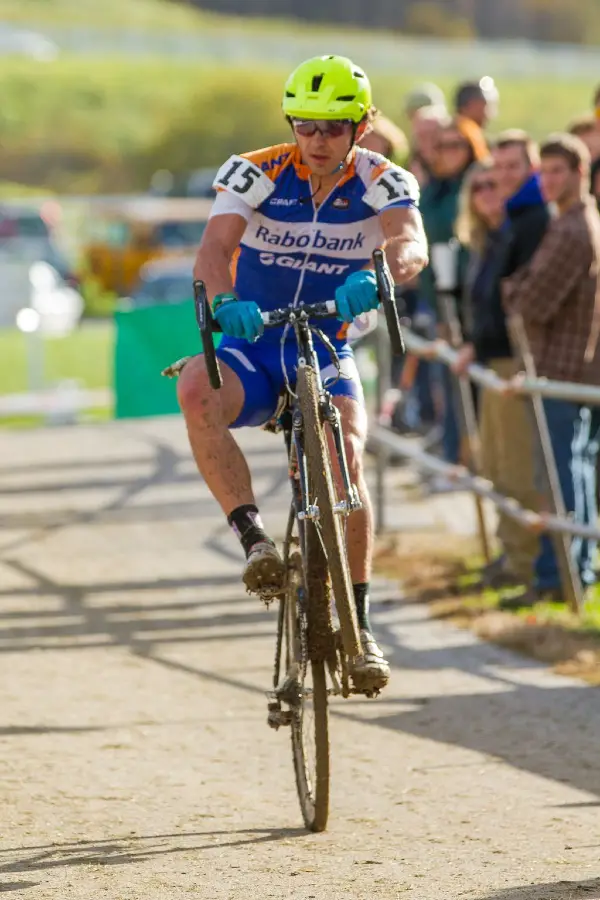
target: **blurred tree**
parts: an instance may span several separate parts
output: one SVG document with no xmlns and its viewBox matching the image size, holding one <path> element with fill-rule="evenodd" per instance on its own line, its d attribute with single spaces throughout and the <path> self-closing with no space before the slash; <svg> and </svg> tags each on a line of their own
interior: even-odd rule
<svg viewBox="0 0 600 900">
<path fill-rule="evenodd" d="M 461 38 L 477 35 L 490 38 L 524 38 L 533 40 L 584 43 L 600 43 L 600 0 L 575 0 L 571 4 L 561 0 L 368 0 L 304 0 L 301 5 L 295 0 L 187 0 L 194 5 L 224 13 L 255 16 L 287 16 L 314 21 L 403 30 L 408 33 L 453 38 Z"/>
<path fill-rule="evenodd" d="M 425 0 L 409 8 L 406 19 L 405 30 L 410 34 L 454 38 L 473 38 L 475 34 L 472 21 L 461 16 L 454 15 L 441 3 L 434 0 Z"/>
</svg>

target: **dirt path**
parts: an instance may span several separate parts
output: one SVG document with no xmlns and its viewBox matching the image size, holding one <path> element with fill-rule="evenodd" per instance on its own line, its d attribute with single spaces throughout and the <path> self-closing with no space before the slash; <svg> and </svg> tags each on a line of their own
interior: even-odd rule
<svg viewBox="0 0 600 900">
<path fill-rule="evenodd" d="M 337 702 L 333 717 L 333 788 L 331 829 L 322 836 L 303 833 L 294 792 L 287 733 L 271 733 L 264 724 L 275 616 L 244 597 L 238 585 L 239 553 L 190 463 L 180 421 L 164 421 L 0 435 L 0 822 L 0 890 L 36 900 L 133 900 L 286 898 L 414 900 L 523 900 L 600 898 L 600 693 L 426 618 L 424 609 L 400 602 L 393 585 L 377 584 L 375 621 L 395 666 L 393 686 L 378 702 Z M 286 498 L 279 445 L 272 437 L 244 435 L 268 523 L 280 529 Z M 404 504 L 395 514 L 402 525 L 433 513 Z"/>
</svg>

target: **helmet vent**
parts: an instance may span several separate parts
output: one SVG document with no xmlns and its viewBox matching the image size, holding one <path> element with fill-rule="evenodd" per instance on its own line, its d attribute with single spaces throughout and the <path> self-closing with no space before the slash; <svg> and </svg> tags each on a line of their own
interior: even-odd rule
<svg viewBox="0 0 600 900">
<path fill-rule="evenodd" d="M 351 102 L 355 100 L 355 95 L 343 95 L 345 96 L 340 96 L 335 99 L 338 101 L 347 102 Z"/>
<path fill-rule="evenodd" d="M 286 98 L 295 98 L 296 95 L 293 93 L 289 91 L 286 91 L 286 95 L 285 93 Z"/>
<path fill-rule="evenodd" d="M 356 70 L 352 72 L 353 76 L 357 78 L 364 79 L 365 77 L 365 73 L 359 70 Z"/>
<path fill-rule="evenodd" d="M 320 90 L 321 84 L 323 80 L 324 74 L 315 75 L 312 80 L 312 91 L 317 92 Z"/>
</svg>

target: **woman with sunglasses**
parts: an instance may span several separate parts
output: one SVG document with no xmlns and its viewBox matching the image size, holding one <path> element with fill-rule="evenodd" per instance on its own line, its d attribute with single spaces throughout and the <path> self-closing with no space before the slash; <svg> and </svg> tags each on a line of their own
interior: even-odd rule
<svg viewBox="0 0 600 900">
<path fill-rule="evenodd" d="M 460 191 L 465 175 L 472 163 L 481 158 L 482 148 L 470 141 L 470 133 L 464 129 L 460 121 L 448 117 L 441 125 L 436 142 L 431 177 L 423 188 L 421 200 L 421 209 L 429 245 L 449 243 L 454 237 Z M 447 369 L 443 367 L 441 373 L 441 385 L 444 401 L 442 442 L 444 459 L 450 463 L 459 463 L 460 451 L 460 435 L 455 410 L 452 380 Z M 437 311 L 437 300 L 435 278 L 432 266 L 427 266 L 420 279 L 420 288 L 425 299 L 432 310 Z M 439 477 L 432 479 L 429 486 L 432 491 L 456 489 L 455 483 Z M 458 269 L 462 272 L 466 259 L 466 253 L 461 253 Z M 444 325 L 438 324 L 439 337 L 448 337 Z M 459 314 L 462 306 L 460 295 L 458 300 Z"/>
<path fill-rule="evenodd" d="M 347 58 L 326 55 L 306 61 L 291 74 L 284 88 L 283 112 L 291 128 L 293 142 L 232 157 L 220 168 L 213 186 L 219 191 L 199 249 L 194 275 L 206 283 L 214 314 L 225 336 L 218 349 L 224 384 L 219 393 L 211 390 L 202 356 L 196 357 L 184 368 L 177 388 L 197 466 L 244 548 L 246 559 L 243 580 L 250 593 L 283 586 L 284 564 L 263 526 L 255 500 L 248 466 L 230 430 L 242 426 L 261 426 L 273 416 L 287 374 L 293 381 L 296 347 L 293 337 L 271 329 L 263 334 L 261 310 L 336 299 L 340 323 L 324 321 L 322 328 L 336 348 L 344 376 L 337 381 L 326 348 L 317 341 L 323 376 L 340 411 L 351 479 L 357 486 L 365 507 L 349 521 L 347 538 L 350 567 L 368 679 L 376 688 L 386 685 L 390 669 L 371 634 L 368 605 L 372 544 L 371 512 L 362 463 L 367 421 L 361 384 L 346 333 L 351 320 L 378 307 L 375 277 L 369 267 L 373 249 L 383 246 L 397 283 L 413 279 L 427 262 L 426 241 L 418 208 L 418 188 L 413 176 L 376 153 L 355 147 L 370 126 L 373 110 L 370 84 L 364 72 Z"/>
<path fill-rule="evenodd" d="M 492 160 L 472 166 L 463 184 L 456 230 L 458 240 L 470 251 L 465 281 L 465 303 L 470 339 L 460 351 L 455 370 L 460 375 L 475 359 L 490 368 L 503 379 L 514 376 L 514 359 L 489 356 L 489 340 L 497 325 L 490 313 L 494 293 L 499 290 L 500 276 L 506 253 L 506 236 L 502 227 L 506 219 L 505 205 Z M 510 395 L 503 396 L 483 387 L 480 396 L 479 412 L 483 474 L 491 480 L 500 492 L 516 499 L 527 508 L 537 508 L 537 499 L 533 487 L 533 473 L 529 466 L 533 436 L 527 405 L 521 397 Z M 511 518 L 501 513 L 498 522 L 497 535 L 502 554 L 482 571 L 482 581 L 489 586 L 496 587 L 531 582 L 534 562 L 539 549 L 539 540 Z M 510 440 L 506 440 L 506 428 L 510 429 Z"/>
</svg>

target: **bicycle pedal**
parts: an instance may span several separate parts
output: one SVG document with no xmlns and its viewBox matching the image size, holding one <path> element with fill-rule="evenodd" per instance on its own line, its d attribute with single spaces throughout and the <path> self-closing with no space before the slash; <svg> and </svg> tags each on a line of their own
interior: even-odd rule
<svg viewBox="0 0 600 900">
<path fill-rule="evenodd" d="M 368 699 L 375 699 L 379 696 L 381 692 L 380 689 L 376 688 L 376 689 L 365 691 L 364 694 Z"/>
<path fill-rule="evenodd" d="M 278 702 L 283 702 L 292 707 L 298 707 L 301 702 L 303 693 L 302 686 L 299 680 L 299 668 L 296 664 L 295 670 L 290 672 L 281 685 L 276 689 L 275 694 Z"/>
<path fill-rule="evenodd" d="M 277 731 L 279 728 L 291 725 L 292 715 L 289 710 L 283 710 L 278 702 L 268 703 L 268 712 L 267 723 L 270 728 Z"/>
<path fill-rule="evenodd" d="M 277 599 L 283 598 L 284 594 L 280 585 L 276 586 L 267 586 L 263 587 L 258 591 L 254 591 L 246 587 L 246 594 L 254 596 L 258 596 L 259 600 L 264 603 L 267 608 Z"/>
</svg>

